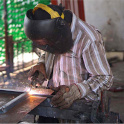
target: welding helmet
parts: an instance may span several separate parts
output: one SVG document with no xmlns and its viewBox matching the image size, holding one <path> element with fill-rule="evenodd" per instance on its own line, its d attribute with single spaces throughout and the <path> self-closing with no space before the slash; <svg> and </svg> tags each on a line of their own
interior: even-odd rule
<svg viewBox="0 0 124 124">
<path fill-rule="evenodd" d="M 55 11 L 49 6 L 42 4 L 37 4 L 34 9 L 32 9 L 28 10 L 25 16 L 24 23 L 24 30 L 27 37 L 32 40 L 34 45 L 39 48 L 43 50 L 54 54 L 56 53 L 61 54 L 67 52 L 72 48 L 73 44 L 72 35 L 70 27 L 66 21 L 64 20 L 64 16 L 63 12 L 61 15 L 56 11 Z M 34 17 L 34 14 L 37 9 L 41 9 L 51 16 L 50 17 L 49 19 L 40 19 L 36 20 Z M 46 44 L 45 45 L 41 44 L 38 44 L 41 42 L 46 42 Z"/>
</svg>

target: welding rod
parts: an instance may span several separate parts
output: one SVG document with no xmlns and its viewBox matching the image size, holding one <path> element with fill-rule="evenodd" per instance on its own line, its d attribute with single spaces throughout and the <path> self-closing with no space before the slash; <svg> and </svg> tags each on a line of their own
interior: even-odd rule
<svg viewBox="0 0 124 124">
<path fill-rule="evenodd" d="M 51 98 L 55 95 L 51 95 L 41 94 L 32 94 L 32 96 L 36 96 L 43 97 Z"/>
<path fill-rule="evenodd" d="M 25 93 L 23 93 L 12 100 L 7 103 L 1 107 L 0 108 L 0 114 L 5 113 L 13 107 L 27 98 L 29 95 L 26 91 Z"/>
</svg>

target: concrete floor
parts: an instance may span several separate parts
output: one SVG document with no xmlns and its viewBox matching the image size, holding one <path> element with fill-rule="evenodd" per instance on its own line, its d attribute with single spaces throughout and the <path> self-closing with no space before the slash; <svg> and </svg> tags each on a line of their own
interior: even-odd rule
<svg viewBox="0 0 124 124">
<path fill-rule="evenodd" d="M 115 92 L 111 93 L 110 102 L 110 111 L 116 112 L 119 113 L 120 117 L 120 118 L 124 123 L 124 91 L 120 92 Z M 112 69 L 112 70 L 114 77 L 114 82 L 112 88 L 120 88 L 124 89 L 124 62 L 120 62 L 113 64 Z"/>
<path fill-rule="evenodd" d="M 124 123 L 124 92 L 122 97 L 121 98 L 122 92 L 117 98 L 113 98 L 111 99 L 110 110 L 111 111 L 119 113 L 120 117 L 120 118 Z"/>
</svg>

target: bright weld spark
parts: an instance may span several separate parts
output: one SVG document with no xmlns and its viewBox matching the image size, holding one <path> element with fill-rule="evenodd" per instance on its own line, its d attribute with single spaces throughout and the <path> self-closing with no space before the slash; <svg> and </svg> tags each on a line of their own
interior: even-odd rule
<svg viewBox="0 0 124 124">
<path fill-rule="evenodd" d="M 32 94 L 37 94 L 36 91 L 34 91 L 29 88 L 28 90 L 27 88 L 27 92 L 31 95 Z"/>
<path fill-rule="evenodd" d="M 31 95 L 35 94 L 33 95 L 37 94 L 40 94 L 38 91 L 34 90 L 31 89 L 28 93 Z"/>
<path fill-rule="evenodd" d="M 28 90 L 27 88 L 27 92 L 30 92 L 31 91 L 30 87 Z"/>
<path fill-rule="evenodd" d="M 38 93 L 32 90 L 28 92 L 30 93 L 29 94 L 33 95 L 31 94 L 36 94 Z"/>
</svg>

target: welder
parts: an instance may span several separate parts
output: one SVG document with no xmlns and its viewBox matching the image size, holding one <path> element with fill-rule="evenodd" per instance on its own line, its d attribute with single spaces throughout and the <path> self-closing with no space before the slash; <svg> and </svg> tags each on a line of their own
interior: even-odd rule
<svg viewBox="0 0 124 124">
<path fill-rule="evenodd" d="M 33 41 L 33 45 L 42 50 L 45 51 L 44 54 L 41 54 L 39 61 L 36 65 L 32 67 L 29 73 L 29 77 L 30 79 L 37 69 L 39 72 L 43 74 L 43 79 L 49 79 L 48 87 L 52 87 L 57 92 L 51 100 L 51 104 L 55 107 L 62 109 L 66 109 L 66 108 L 70 107 L 75 100 L 83 98 L 90 101 L 100 100 L 100 94 L 102 90 L 107 90 L 111 87 L 113 78 L 112 73 L 106 58 L 105 51 L 102 38 L 100 31 L 93 26 L 88 24 L 80 19 L 73 13 L 69 10 L 65 10 L 61 5 L 57 6 L 58 5 L 49 5 L 39 4 L 33 8 L 27 11 L 24 21 L 24 27 L 25 33 L 29 39 Z"/>
</svg>

